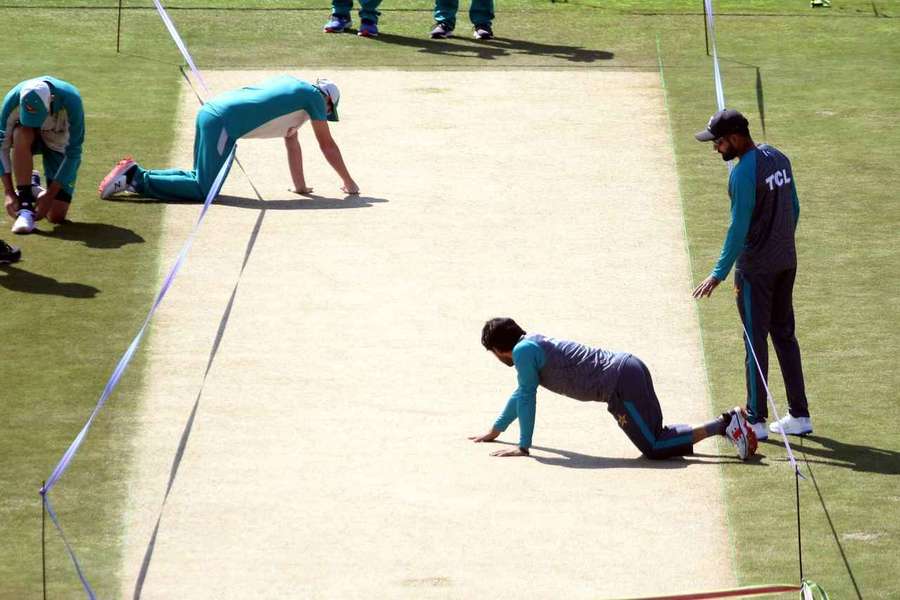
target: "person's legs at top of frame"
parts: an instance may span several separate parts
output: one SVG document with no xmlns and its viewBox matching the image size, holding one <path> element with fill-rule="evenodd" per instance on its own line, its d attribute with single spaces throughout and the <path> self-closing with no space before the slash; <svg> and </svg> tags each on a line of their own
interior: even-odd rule
<svg viewBox="0 0 900 600">
<path fill-rule="evenodd" d="M 323 26 L 323 33 L 341 33 L 345 31 L 351 26 L 352 22 L 351 13 L 353 4 L 351 0 L 332 0 L 332 11 L 328 22 Z"/>
<path fill-rule="evenodd" d="M 436 0 L 433 12 L 434 26 L 430 33 L 431 39 L 445 39 L 451 36 L 456 26 L 456 20 L 459 4 L 459 0 Z"/>
<path fill-rule="evenodd" d="M 382 0 L 360 0 L 360 8 L 359 12 L 360 22 L 360 26 L 358 30 L 358 36 L 363 37 L 375 37 L 379 34 L 378 27 L 378 20 L 381 13 L 377 10 Z"/>
<path fill-rule="evenodd" d="M 470 5 L 469 16 L 474 28 L 474 37 L 478 40 L 490 40 L 494 37 L 492 25 L 495 16 L 494 11 L 494 4 L 493 0 L 472 0 Z"/>
</svg>

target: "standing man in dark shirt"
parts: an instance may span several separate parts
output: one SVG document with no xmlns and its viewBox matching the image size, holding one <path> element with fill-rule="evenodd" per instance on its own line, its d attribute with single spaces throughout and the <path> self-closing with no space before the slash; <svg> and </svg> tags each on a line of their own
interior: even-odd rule
<svg viewBox="0 0 900 600">
<path fill-rule="evenodd" d="M 790 413 L 765 428 L 768 412 L 764 384 L 746 340 L 747 413 L 758 439 L 767 439 L 769 432 L 802 435 L 812 432 L 802 370 L 800 348 L 796 337 L 792 295 L 797 265 L 797 258 L 794 235 L 799 216 L 799 203 L 790 162 L 779 150 L 766 144 L 756 145 L 750 135 L 747 119 L 738 111 L 727 109 L 713 114 L 706 129 L 694 135 L 698 141 L 712 141 L 714 148 L 726 162 L 736 157 L 740 160 L 730 174 L 728 190 L 731 201 L 731 222 L 719 259 L 711 274 L 694 289 L 693 296 L 698 299 L 709 295 L 727 275 L 736 259 L 735 291 L 738 310 L 746 331 L 752 338 L 752 346 L 764 378 L 768 373 L 768 339 L 771 335 L 784 380 Z"/>
<path fill-rule="evenodd" d="M 520 437 L 518 448 L 495 451 L 494 456 L 527 456 L 531 447 L 536 411 L 536 393 L 538 386 L 583 402 L 604 402 L 620 427 L 639 450 L 649 459 L 661 459 L 692 454 L 694 444 L 713 435 L 724 435 L 734 445 L 741 459 L 745 460 L 755 452 L 757 445 L 756 439 L 741 407 L 737 407 L 702 425 L 664 425 L 662 411 L 654 390 L 649 370 L 642 361 L 630 354 L 589 347 L 576 342 L 527 333 L 511 318 L 493 318 L 485 324 L 482 331 L 482 345 L 501 362 L 516 369 L 518 385 L 501 414 L 486 434 L 469 438 L 475 442 L 489 442 L 495 439 L 515 420 L 519 420 Z"/>
</svg>

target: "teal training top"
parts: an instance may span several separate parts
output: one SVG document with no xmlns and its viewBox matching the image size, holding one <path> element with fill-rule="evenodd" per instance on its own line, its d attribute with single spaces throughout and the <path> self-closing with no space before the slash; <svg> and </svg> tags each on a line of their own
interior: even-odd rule
<svg viewBox="0 0 900 600">
<path fill-rule="evenodd" d="M 796 252 L 794 244 L 794 233 L 799 217 L 799 203 L 789 160 L 776 149 L 764 143 L 742 155 L 729 177 L 728 191 L 731 201 L 731 222 L 718 260 L 711 275 L 721 281 L 726 278 L 736 260 L 739 260 L 738 269 L 749 272 L 775 272 L 796 266 Z"/>
<path fill-rule="evenodd" d="M 615 392 L 622 364 L 631 355 L 588 346 L 568 340 L 549 337 L 536 333 L 525 335 L 512 349 L 513 362 L 517 373 L 517 387 L 493 427 L 499 431 L 504 431 L 515 419 L 519 418 L 520 438 L 519 448 L 531 447 L 536 413 L 536 390 L 539 385 L 556 393 L 581 401 L 607 402 Z"/>
<path fill-rule="evenodd" d="M 220 116 L 228 134 L 233 140 L 247 137 L 262 138 L 286 137 L 308 119 L 323 121 L 327 119 L 327 110 L 323 94 L 312 84 L 284 74 L 258 84 L 223 93 L 207 102 L 204 108 Z"/>
<path fill-rule="evenodd" d="M 513 348 L 513 360 L 517 374 L 518 386 L 509 399 L 502 413 L 493 426 L 497 431 L 503 431 L 517 418 L 519 419 L 520 437 L 519 447 L 528 449 L 531 445 L 536 413 L 536 392 L 540 382 L 540 371 L 546 363 L 545 353 L 535 341 L 524 339 Z"/>
<path fill-rule="evenodd" d="M 35 78 L 48 82 L 52 95 L 51 106 L 47 117 L 41 127 L 41 139 L 45 147 L 65 155 L 56 173 L 46 173 L 47 181 L 56 181 L 65 187 L 75 182 L 82 153 L 85 131 L 85 125 L 83 105 L 80 93 L 75 86 L 57 78 L 45 75 Z M 0 176 L 12 172 L 10 157 L 10 151 L 12 144 L 12 130 L 19 122 L 20 88 L 27 80 L 18 84 L 5 96 L 0 114 Z"/>
</svg>

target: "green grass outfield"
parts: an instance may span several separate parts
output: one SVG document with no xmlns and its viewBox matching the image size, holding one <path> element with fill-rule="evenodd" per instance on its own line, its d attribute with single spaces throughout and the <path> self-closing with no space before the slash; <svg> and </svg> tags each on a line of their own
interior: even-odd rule
<svg viewBox="0 0 900 600">
<path fill-rule="evenodd" d="M 792 158 L 801 202 L 800 255 L 795 307 L 816 434 L 795 446 L 808 480 L 800 483 L 805 570 L 836 598 L 900 598 L 900 441 L 895 423 L 900 302 L 896 147 L 900 146 L 900 1 L 833 2 L 831 9 L 811 9 L 806 1 L 716 2 L 720 54 L 727 102 L 749 115 L 755 138 L 778 146 Z M 88 133 L 71 224 L 18 240 L 26 256 L 20 264 L 0 268 L 0 301 L 6 313 L 0 325 L 6 358 L 0 367 L 5 418 L 0 434 L 0 599 L 41 597 L 40 508 L 37 490 L 89 414 L 117 360 L 140 325 L 156 291 L 162 205 L 99 203 L 93 190 L 107 169 L 125 152 L 138 152 L 145 163 L 165 165 L 173 134 L 182 61 L 150 3 L 128 0 L 122 22 L 121 54 L 116 55 L 116 2 L 104 0 L 0 0 L 0 21 L 21 24 L 0 55 L 1 91 L 28 77 L 48 72 L 77 84 L 85 96 Z M 309 67 L 635 69 L 664 71 L 695 282 L 707 273 L 716 258 L 728 221 L 725 166 L 709 147 L 691 138 L 715 108 L 711 63 L 705 52 L 700 1 L 501 1 L 495 26 L 498 41 L 480 45 L 469 39 L 464 4 L 458 27 L 461 38 L 443 41 L 426 40 L 431 21 L 428 2 L 385 2 L 379 40 L 320 34 L 329 6 L 301 0 L 180 0 L 170 12 L 201 68 Z M 140 355 L 52 497 L 87 572 L 102 597 L 115 597 L 120 517 L 142 359 Z M 723 468 L 737 571 L 742 584 L 797 580 L 793 478 L 781 446 L 763 443 L 760 464 Z M 729 281 L 699 308 L 714 407 L 743 403 L 742 342 Z M 49 597 L 77 597 L 79 585 L 55 532 L 48 530 Z M 781 409 L 785 399 L 773 356 L 773 393 Z M 456 118 L 461 107 L 448 107 L 448 118 Z"/>
</svg>

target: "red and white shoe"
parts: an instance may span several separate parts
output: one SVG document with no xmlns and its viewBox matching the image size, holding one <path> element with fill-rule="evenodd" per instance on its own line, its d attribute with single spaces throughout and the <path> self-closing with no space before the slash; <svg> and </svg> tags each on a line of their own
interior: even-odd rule
<svg viewBox="0 0 900 600">
<path fill-rule="evenodd" d="M 116 194 L 124 192 L 129 192 L 134 193 L 135 189 L 128 183 L 126 174 L 136 163 L 131 156 L 127 156 L 120 160 L 117 164 L 107 175 L 102 181 L 98 189 L 98 192 L 101 199 L 107 199 Z"/>
<path fill-rule="evenodd" d="M 758 443 L 756 435 L 753 430 L 752 426 L 748 423 L 745 410 L 741 407 L 735 407 L 730 413 L 732 417 L 726 427 L 725 435 L 732 444 L 734 445 L 741 460 L 746 460 L 756 452 Z"/>
</svg>

